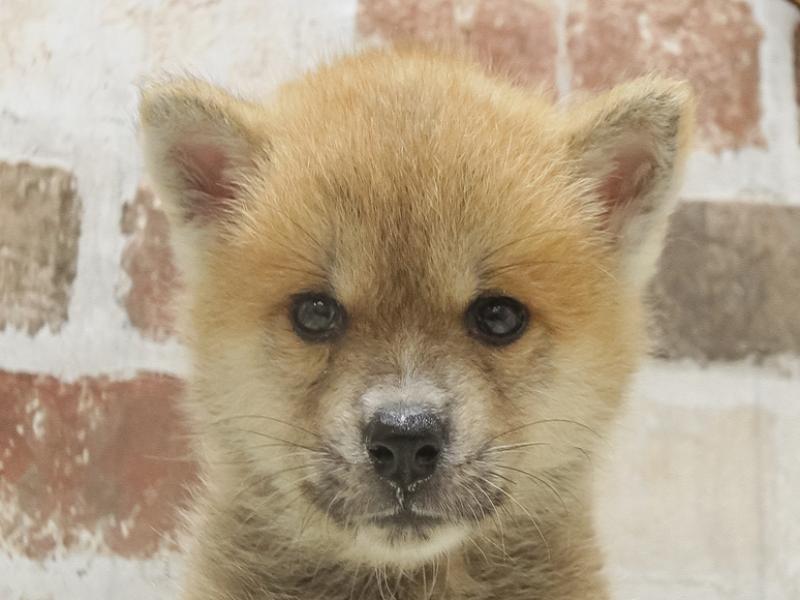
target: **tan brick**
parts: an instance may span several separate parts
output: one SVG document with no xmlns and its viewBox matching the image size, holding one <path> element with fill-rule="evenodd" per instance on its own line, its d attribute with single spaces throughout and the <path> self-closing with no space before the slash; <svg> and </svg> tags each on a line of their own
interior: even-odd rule
<svg viewBox="0 0 800 600">
<path fill-rule="evenodd" d="M 175 377 L 145 372 L 132 379 L 116 380 L 104 377 L 84 377 L 71 384 L 49 376 L 0 371 L 0 538 L 6 548 L 36 558 L 46 557 L 57 549 L 85 546 L 87 538 L 107 551 L 124 556 L 148 556 L 157 550 L 176 526 L 176 508 L 186 499 L 186 484 L 194 479 L 194 465 L 188 458 L 186 439 L 176 405 L 183 386 Z"/>
<path fill-rule="evenodd" d="M 794 73 L 795 95 L 795 100 L 799 108 L 800 106 L 800 23 L 794 28 L 793 41 L 793 59 Z"/>
<path fill-rule="evenodd" d="M 766 524 L 764 537 L 766 541 L 764 551 L 765 574 L 767 598 L 800 598 L 800 562 L 797 557 L 800 546 L 800 521 L 797 517 L 797 501 L 800 496 L 800 456 L 800 414 L 796 412 L 781 418 L 773 418 L 768 447 L 764 453 L 764 491 L 765 503 L 764 512 Z M 800 399 L 797 379 L 789 382 L 794 402 Z"/>
<path fill-rule="evenodd" d="M 557 49 L 554 8 L 549 0 L 537 0 L 522 2 L 518 0 L 359 0 L 357 31 L 362 38 L 390 41 L 416 40 L 428 42 L 464 45 L 476 51 L 478 57 L 493 68 L 508 74 L 520 81 L 553 84 L 555 80 L 555 64 Z"/>
<path fill-rule="evenodd" d="M 122 300 L 130 321 L 144 336 L 161 341 L 174 334 L 172 300 L 178 285 L 178 275 L 170 245 L 168 221 L 156 198 L 148 188 L 141 187 L 133 201 L 124 205 L 120 228 L 128 238 L 122 256 L 121 265 L 131 282 Z"/>
<path fill-rule="evenodd" d="M 765 144 L 759 125 L 761 110 L 759 90 L 759 46 L 763 34 L 754 19 L 750 5 L 746 0 L 674 0 L 670 2 L 654 2 L 647 0 L 574 0 L 570 5 L 567 30 L 569 55 L 572 65 L 573 87 L 588 89 L 606 88 L 625 79 L 654 70 L 689 79 L 698 93 L 699 143 L 713 150 Z"/>
<path fill-rule="evenodd" d="M 673 218 L 659 272 L 652 287 L 657 355 L 674 359 L 688 357 L 704 362 L 716 360 L 729 361 L 752 357 L 760 360 L 771 355 L 790 354 L 800 355 L 800 283 L 798 275 L 798 259 L 800 252 L 800 207 L 730 202 L 683 202 Z"/>
<path fill-rule="evenodd" d="M 797 517 L 797 504 L 800 497 L 800 408 L 800 368 L 793 375 L 759 382 L 758 395 L 775 404 L 782 404 L 783 411 L 776 414 L 769 422 L 769 428 L 765 428 L 762 477 L 762 492 L 764 500 L 765 540 L 764 556 L 766 588 L 765 598 L 788 599 L 800 598 L 800 562 L 797 557 L 800 546 L 800 521 Z"/>
<path fill-rule="evenodd" d="M 616 582 L 616 598 L 685 598 L 715 600 L 748 600 L 759 597 L 762 556 L 762 465 L 760 461 L 762 440 L 768 435 L 769 414 L 754 406 L 724 408 L 666 405 L 651 401 L 639 405 L 640 413 L 628 415 L 614 444 L 614 458 L 599 481 L 600 500 L 598 508 L 602 532 L 608 551 L 610 570 Z"/>
<path fill-rule="evenodd" d="M 81 203 L 77 195 L 75 181 L 71 174 L 61 169 L 35 166 L 25 163 L 16 164 L 0 163 L 0 331 L 9 326 L 34 334 L 46 325 L 54 332 L 59 331 L 68 318 L 69 301 L 76 272 L 81 213 Z"/>
</svg>

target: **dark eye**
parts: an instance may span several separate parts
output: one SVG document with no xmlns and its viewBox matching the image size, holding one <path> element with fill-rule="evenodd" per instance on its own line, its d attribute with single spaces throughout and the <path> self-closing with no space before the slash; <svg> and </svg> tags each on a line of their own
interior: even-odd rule
<svg viewBox="0 0 800 600">
<path fill-rule="evenodd" d="M 336 300 L 327 295 L 318 293 L 309 293 L 295 296 L 291 309 L 291 317 L 295 332 L 303 339 L 311 342 L 326 341 L 335 337 L 341 332 L 344 322 L 344 310 Z"/>
<path fill-rule="evenodd" d="M 486 344 L 499 346 L 509 344 L 519 338 L 524 331 L 528 321 L 528 312 L 525 306 L 515 299 L 504 296 L 485 296 L 477 299 L 468 307 L 466 314 L 466 323 L 470 333 Z"/>
</svg>

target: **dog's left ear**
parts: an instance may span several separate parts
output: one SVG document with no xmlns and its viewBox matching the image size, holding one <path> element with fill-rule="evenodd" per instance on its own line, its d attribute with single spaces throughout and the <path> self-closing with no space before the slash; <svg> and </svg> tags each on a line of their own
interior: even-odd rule
<svg viewBox="0 0 800 600">
<path fill-rule="evenodd" d="M 622 85 L 605 94 L 573 107 L 567 114 L 568 152 L 598 217 L 600 227 L 619 253 L 621 273 L 632 283 L 643 286 L 654 272 L 671 212 L 677 200 L 678 185 L 690 143 L 694 104 L 691 90 L 683 83 L 649 77 Z"/>
</svg>

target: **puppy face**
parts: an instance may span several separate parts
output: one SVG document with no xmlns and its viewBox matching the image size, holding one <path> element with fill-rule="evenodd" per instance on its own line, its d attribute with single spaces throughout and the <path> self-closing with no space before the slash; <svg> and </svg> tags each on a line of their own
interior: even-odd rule
<svg viewBox="0 0 800 600">
<path fill-rule="evenodd" d="M 196 361 L 189 407 L 208 454 L 210 476 L 240 481 L 234 499 L 292 529 L 324 519 L 324 536 L 354 560 L 380 564 L 414 565 L 448 549 L 497 519 L 546 511 L 561 498 L 550 477 L 582 462 L 615 409 L 640 350 L 640 294 L 658 253 L 688 135 L 690 98 L 680 84 L 642 80 L 561 112 L 536 96 L 489 78 L 472 65 L 418 51 L 370 53 L 343 60 L 282 89 L 269 105 L 247 103 L 198 82 L 179 82 L 147 90 L 141 108 L 149 168 L 170 213 L 189 293 L 184 328 Z"/>
</svg>

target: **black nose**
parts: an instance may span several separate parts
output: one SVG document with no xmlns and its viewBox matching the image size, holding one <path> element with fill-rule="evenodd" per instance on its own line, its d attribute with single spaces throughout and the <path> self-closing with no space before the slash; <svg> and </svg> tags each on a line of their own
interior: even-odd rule
<svg viewBox="0 0 800 600">
<path fill-rule="evenodd" d="M 443 449 L 445 433 L 441 420 L 430 411 L 397 411 L 378 412 L 366 427 L 366 446 L 374 467 L 379 476 L 406 488 L 432 475 L 435 470 Z"/>
</svg>

